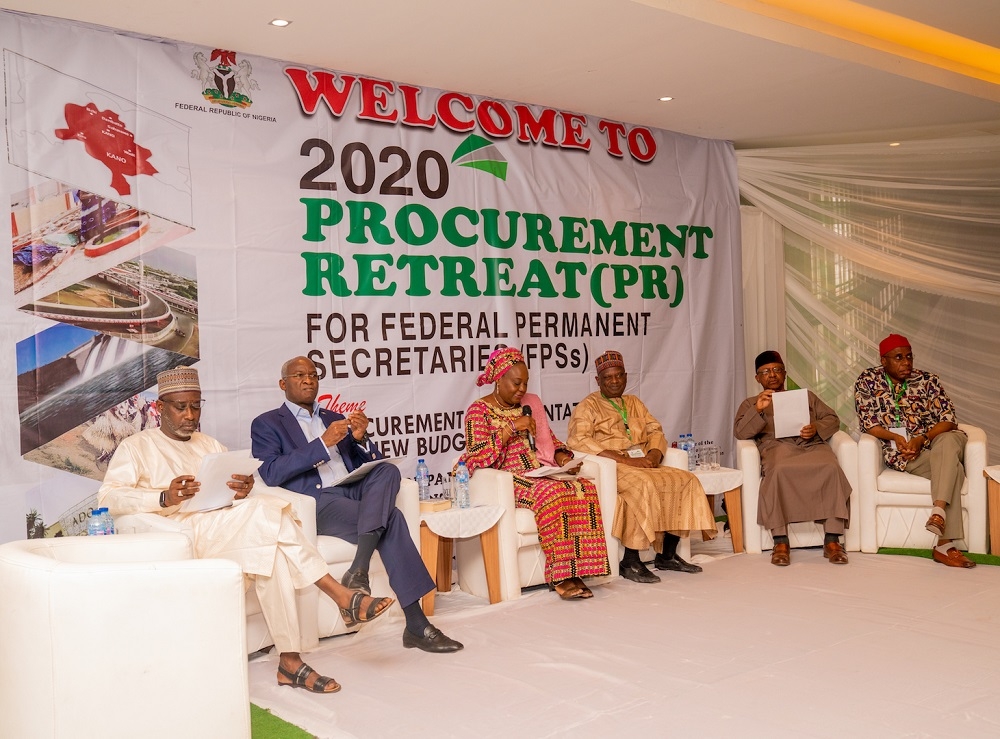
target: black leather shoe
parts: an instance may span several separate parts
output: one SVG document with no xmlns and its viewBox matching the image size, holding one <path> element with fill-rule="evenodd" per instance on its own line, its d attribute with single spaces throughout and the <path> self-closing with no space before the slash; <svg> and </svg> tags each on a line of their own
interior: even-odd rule
<svg viewBox="0 0 1000 739">
<path fill-rule="evenodd" d="M 657 570 L 666 570 L 690 573 L 698 573 L 702 572 L 702 567 L 685 561 L 675 554 L 672 558 L 667 559 L 661 555 L 657 555 L 654 560 L 654 565 Z"/>
<path fill-rule="evenodd" d="M 422 636 L 415 636 L 408 629 L 404 629 L 402 640 L 404 648 L 418 648 L 426 652 L 439 653 L 455 652 L 464 648 L 463 644 L 448 637 L 432 625 L 428 625 L 425 629 Z"/>
<path fill-rule="evenodd" d="M 370 596 L 371 592 L 368 573 L 366 571 L 358 570 L 349 570 L 342 576 L 341 584 L 345 587 L 351 590 L 359 590 Z"/>
<path fill-rule="evenodd" d="M 661 581 L 660 577 L 653 573 L 640 561 L 636 561 L 630 564 L 620 563 L 620 575 L 628 580 L 639 583 L 657 583 Z"/>
</svg>

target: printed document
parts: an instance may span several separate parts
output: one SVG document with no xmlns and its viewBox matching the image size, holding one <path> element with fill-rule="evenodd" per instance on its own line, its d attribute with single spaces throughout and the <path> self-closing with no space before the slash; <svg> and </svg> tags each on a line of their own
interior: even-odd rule
<svg viewBox="0 0 1000 739">
<path fill-rule="evenodd" d="M 774 413 L 774 433 L 777 438 L 799 436 L 802 428 L 810 423 L 808 393 L 806 389 L 801 389 L 773 393 L 771 397 Z"/>
<path fill-rule="evenodd" d="M 253 475 L 261 464 L 244 450 L 209 454 L 203 458 L 195 480 L 201 484 L 199 491 L 195 496 L 185 501 L 180 508 L 184 512 L 206 511 L 231 506 L 234 502 L 235 491 L 228 487 L 227 483 L 232 480 L 232 474 Z"/>
</svg>

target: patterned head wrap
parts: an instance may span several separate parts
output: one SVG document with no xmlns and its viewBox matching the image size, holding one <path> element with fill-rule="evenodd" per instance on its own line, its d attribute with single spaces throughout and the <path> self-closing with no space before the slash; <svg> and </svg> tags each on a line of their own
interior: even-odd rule
<svg viewBox="0 0 1000 739">
<path fill-rule="evenodd" d="M 158 395 L 161 398 L 166 395 L 173 393 L 191 391 L 201 391 L 197 368 L 181 366 L 170 370 L 163 371 L 157 375 Z"/>
<path fill-rule="evenodd" d="M 767 364 L 776 363 L 784 365 L 784 362 L 781 356 L 777 351 L 771 350 L 767 350 L 757 355 L 755 359 L 755 372 L 760 370 L 761 367 Z"/>
<path fill-rule="evenodd" d="M 880 356 L 884 356 L 894 349 L 905 346 L 910 346 L 910 342 L 904 337 L 898 334 L 891 334 L 880 342 L 879 347 Z"/>
<path fill-rule="evenodd" d="M 496 350 L 491 354 L 487 362 L 483 373 L 478 376 L 476 382 L 477 386 L 482 386 L 489 383 L 495 383 L 510 369 L 517 364 L 524 364 L 525 360 L 521 352 L 513 347 L 505 347 Z"/>
<path fill-rule="evenodd" d="M 624 362 L 623 355 L 619 352 L 612 350 L 607 350 L 594 360 L 597 373 L 599 374 L 605 369 L 612 367 L 620 367 L 624 369 Z"/>
</svg>

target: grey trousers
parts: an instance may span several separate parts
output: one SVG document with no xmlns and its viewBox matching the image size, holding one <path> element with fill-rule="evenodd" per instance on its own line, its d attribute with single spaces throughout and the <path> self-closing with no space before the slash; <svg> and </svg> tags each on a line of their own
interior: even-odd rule
<svg viewBox="0 0 1000 739">
<path fill-rule="evenodd" d="M 946 520 L 943 539 L 964 539 L 964 533 L 961 500 L 961 489 L 965 480 L 964 454 L 967 437 L 963 431 L 955 430 L 941 434 L 934 438 L 930 448 L 923 451 L 918 457 L 907 464 L 905 472 L 931 480 L 931 500 L 945 500 Z"/>
</svg>

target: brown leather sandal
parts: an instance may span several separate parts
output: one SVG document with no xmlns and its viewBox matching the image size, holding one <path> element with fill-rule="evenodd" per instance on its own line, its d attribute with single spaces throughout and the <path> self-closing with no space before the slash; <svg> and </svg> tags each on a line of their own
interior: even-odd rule
<svg viewBox="0 0 1000 739">
<path fill-rule="evenodd" d="M 581 598 L 585 599 L 593 597 L 593 593 L 590 589 L 584 582 L 581 578 L 575 577 L 571 579 L 578 585 L 582 592 Z"/>
<path fill-rule="evenodd" d="M 340 610 L 343 621 L 348 628 L 372 621 L 387 610 L 395 600 L 387 597 L 376 598 L 369 595 L 360 590 L 355 590 L 352 595 L 349 606 Z M 367 608 L 362 611 L 361 604 L 365 597 L 372 597 L 371 602 Z"/>
<path fill-rule="evenodd" d="M 341 685 L 335 679 L 323 676 L 318 676 L 311 685 L 307 685 L 307 679 L 316 671 L 304 662 L 294 673 L 287 670 L 279 665 L 278 669 L 279 675 L 278 685 L 296 688 L 303 688 L 311 692 L 324 694 L 337 692 L 341 690 Z M 282 682 L 280 677 L 288 678 L 290 682 Z"/>
<path fill-rule="evenodd" d="M 561 599 L 566 600 L 582 599 L 592 597 L 593 594 L 586 587 L 579 578 L 569 578 L 557 583 L 549 584 L 549 589 L 557 592 Z"/>
</svg>

